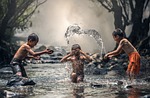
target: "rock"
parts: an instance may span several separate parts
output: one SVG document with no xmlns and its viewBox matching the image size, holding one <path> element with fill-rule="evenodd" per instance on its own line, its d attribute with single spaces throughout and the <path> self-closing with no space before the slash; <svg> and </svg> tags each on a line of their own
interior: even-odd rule
<svg viewBox="0 0 150 98">
<path fill-rule="evenodd" d="M 11 67 L 3 67 L 5 68 L 1 68 L 0 71 L 0 78 L 5 79 L 9 78 L 13 75 L 13 71 L 12 71 Z"/>
<path fill-rule="evenodd" d="M 150 76 L 144 79 L 144 80 L 148 82 L 150 82 Z"/>
<path fill-rule="evenodd" d="M 12 68 L 10 67 L 5 67 L 0 69 L 0 74 L 13 74 Z"/>
<path fill-rule="evenodd" d="M 105 78 L 118 78 L 118 71 L 111 70 L 113 71 L 109 71 L 107 74 L 106 76 L 105 74 Z"/>
<path fill-rule="evenodd" d="M 142 98 L 150 98 L 150 93 L 149 95 L 146 95 Z"/>
<path fill-rule="evenodd" d="M 22 77 L 16 75 L 12 76 L 8 81 L 7 84 L 8 87 L 15 86 L 21 86 L 34 85 L 36 84 L 34 81 L 28 78 L 26 78 Z"/>
<path fill-rule="evenodd" d="M 90 86 L 96 88 L 101 88 L 105 86 L 105 85 L 100 84 L 96 83 L 90 83 Z"/>
<path fill-rule="evenodd" d="M 93 75 L 103 75 L 107 74 L 107 70 L 105 69 L 98 69 L 100 68 L 93 70 Z"/>
<path fill-rule="evenodd" d="M 134 87 L 131 85 L 127 85 L 123 88 L 130 89 Z"/>
<path fill-rule="evenodd" d="M 123 81 L 117 81 L 117 85 L 123 85 Z"/>
</svg>

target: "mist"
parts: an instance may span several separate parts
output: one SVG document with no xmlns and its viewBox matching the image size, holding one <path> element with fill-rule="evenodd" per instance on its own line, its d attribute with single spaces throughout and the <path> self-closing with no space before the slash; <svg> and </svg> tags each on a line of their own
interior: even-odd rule
<svg viewBox="0 0 150 98">
<path fill-rule="evenodd" d="M 83 30 L 90 29 L 94 29 L 99 32 L 101 36 L 104 43 L 104 46 L 107 52 L 113 49 L 115 45 L 115 43 L 113 39 L 111 34 L 114 29 L 114 24 L 113 26 L 114 21 L 113 18 L 112 13 L 108 13 L 108 11 L 103 8 L 96 0 L 93 2 L 89 0 L 47 0 L 47 2 L 40 6 L 36 12 L 32 17 L 31 19 L 33 26 L 27 30 L 23 33 L 18 34 L 18 36 L 26 36 L 26 37 L 31 33 L 35 33 L 39 36 L 40 40 L 39 43 L 44 45 L 59 46 L 66 46 L 71 47 L 72 44 L 77 43 L 81 45 L 81 48 L 87 52 L 93 52 L 98 51 L 99 47 L 96 43 L 96 41 L 88 36 L 72 36 L 70 39 L 70 43 L 68 46 L 64 35 L 68 26 L 75 24 L 78 24 Z"/>
</svg>

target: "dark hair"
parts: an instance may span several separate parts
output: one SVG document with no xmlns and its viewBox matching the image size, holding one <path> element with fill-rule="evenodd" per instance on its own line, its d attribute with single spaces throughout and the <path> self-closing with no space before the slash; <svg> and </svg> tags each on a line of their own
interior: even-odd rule
<svg viewBox="0 0 150 98">
<path fill-rule="evenodd" d="M 30 34 L 28 37 L 28 41 L 39 41 L 39 37 L 34 33 Z"/>
<path fill-rule="evenodd" d="M 118 28 L 114 31 L 113 31 L 112 35 L 114 36 L 118 36 L 117 35 L 121 37 L 124 37 L 124 35 L 123 31 L 119 28 Z"/>
<path fill-rule="evenodd" d="M 71 50 L 78 49 L 82 50 L 81 49 L 81 48 L 79 44 L 76 44 L 72 45 L 72 46 Z"/>
</svg>

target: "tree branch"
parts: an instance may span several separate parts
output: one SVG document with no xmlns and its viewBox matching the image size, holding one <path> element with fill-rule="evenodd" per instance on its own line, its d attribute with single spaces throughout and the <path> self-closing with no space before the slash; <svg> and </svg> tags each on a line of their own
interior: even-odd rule
<svg viewBox="0 0 150 98">
<path fill-rule="evenodd" d="M 104 1 L 98 0 L 104 8 L 106 8 L 110 13 L 112 10 L 112 8 L 110 8 L 106 5 L 102 2 Z"/>
<path fill-rule="evenodd" d="M 129 0 L 130 8 L 131 8 L 131 12 L 134 13 L 134 8 L 135 10 L 132 0 Z"/>
</svg>

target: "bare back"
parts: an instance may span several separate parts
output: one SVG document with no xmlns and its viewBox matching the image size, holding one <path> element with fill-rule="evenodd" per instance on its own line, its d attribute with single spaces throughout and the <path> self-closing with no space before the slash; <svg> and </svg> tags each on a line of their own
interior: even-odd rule
<svg viewBox="0 0 150 98">
<path fill-rule="evenodd" d="M 134 47 L 127 39 L 123 38 L 120 42 L 119 44 L 121 45 L 123 50 L 124 50 L 126 54 L 128 54 L 132 52 L 137 52 L 137 51 Z"/>
<path fill-rule="evenodd" d="M 27 55 L 28 53 L 27 48 L 32 48 L 30 46 L 25 43 L 26 44 L 24 44 L 19 48 L 14 56 L 14 58 L 20 59 L 24 59 Z"/>
</svg>

